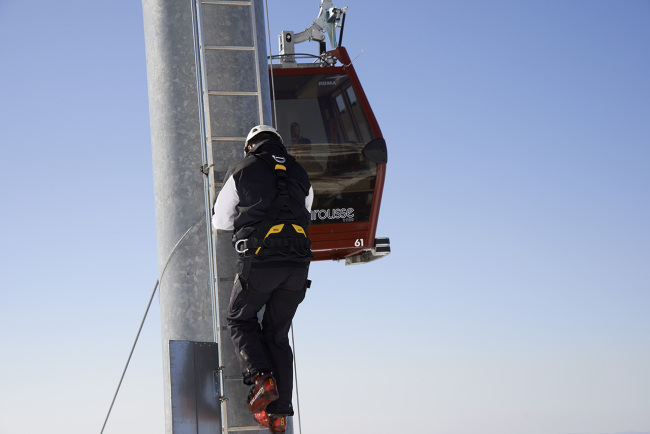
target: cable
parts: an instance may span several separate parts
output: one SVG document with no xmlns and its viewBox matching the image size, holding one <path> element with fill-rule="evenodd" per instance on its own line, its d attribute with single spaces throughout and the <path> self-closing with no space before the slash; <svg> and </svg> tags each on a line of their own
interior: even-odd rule
<svg viewBox="0 0 650 434">
<path fill-rule="evenodd" d="M 298 384 L 297 365 L 295 352 L 295 342 L 294 335 L 293 324 L 290 325 L 292 341 L 293 355 L 294 375 L 296 386 L 296 401 L 297 407 L 298 423 L 299 433 L 302 434 L 301 425 L 300 407 L 299 390 Z"/>
<path fill-rule="evenodd" d="M 273 110 L 273 120 L 274 126 L 277 130 L 277 120 L 276 101 L 274 84 L 273 65 L 273 57 L 271 54 L 269 57 L 270 61 L 270 65 L 271 89 L 272 100 Z M 270 27 L 269 15 L 268 0 L 265 0 L 266 16 L 267 38 L 268 38 L 269 50 L 271 50 L 271 46 Z"/>
<path fill-rule="evenodd" d="M 164 266 L 161 272 L 159 279 L 161 282 L 167 267 L 171 259 L 176 252 L 181 242 L 182 242 L 192 229 L 193 229 L 207 216 L 203 215 L 182 235 L 182 236 L 172 249 Z"/>
<path fill-rule="evenodd" d="M 100 433 L 101 434 L 103 433 L 109 418 L 127 370 L 146 319 L 153 299 L 163 277 L 166 269 L 171 259 L 176 252 L 179 245 L 196 225 L 202 221 L 205 216 L 201 216 L 183 235 L 173 247 L 163 268 L 159 278 L 156 282 L 137 333 L 129 355 L 120 379 Z"/>
<path fill-rule="evenodd" d="M 295 351 L 295 341 L 294 337 L 293 324 L 291 324 L 291 330 L 293 354 L 294 375 L 296 386 L 296 398 L 298 422 L 299 433 L 302 434 L 301 426 L 300 407 L 298 381 L 296 360 Z M 270 64 L 271 90 L 273 109 L 274 128 L 277 128 L 277 121 L 276 100 L 274 84 L 273 65 L 273 57 L 282 57 L 281 55 L 275 56 L 271 54 L 269 56 Z M 269 46 L 269 50 L 271 50 L 270 25 L 269 16 L 268 0 L 265 0 L 267 34 Z"/>
<path fill-rule="evenodd" d="M 103 425 L 101 431 L 103 433 L 107 422 L 116 399 L 121 385 L 127 370 L 130 361 L 136 346 L 139 337 L 145 321 L 154 296 L 159 285 L 159 280 L 157 280 L 150 298 L 143 318 L 138 331 L 134 342 L 127 360 L 127 362 L 122 374 L 106 417 Z"/>
<path fill-rule="evenodd" d="M 280 59 L 284 57 L 293 56 L 296 58 L 309 58 L 322 59 L 323 56 L 306 53 L 295 53 L 291 55 L 289 54 L 281 54 L 268 56 L 271 58 L 276 59 Z"/>
<path fill-rule="evenodd" d="M 291 331 L 293 354 L 293 359 L 294 375 L 296 386 L 296 398 L 299 434 L 302 434 L 301 425 L 300 406 L 299 393 L 298 380 L 296 359 L 295 352 L 295 341 L 293 328 L 293 324 L 291 324 Z M 282 55 L 273 56 L 271 53 L 269 56 L 270 64 L 271 90 L 273 109 L 274 128 L 277 128 L 277 122 L 276 99 L 274 83 L 273 66 L 273 58 L 277 57 L 281 59 Z M 265 0 L 266 14 L 266 23 L 269 47 L 271 51 L 270 23 L 269 16 L 268 0 Z"/>
</svg>

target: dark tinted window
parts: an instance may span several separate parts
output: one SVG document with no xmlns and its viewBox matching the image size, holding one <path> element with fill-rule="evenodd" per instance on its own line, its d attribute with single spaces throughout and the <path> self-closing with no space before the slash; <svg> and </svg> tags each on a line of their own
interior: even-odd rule
<svg viewBox="0 0 650 434">
<path fill-rule="evenodd" d="M 277 127 L 289 152 L 308 170 L 315 194 L 312 216 L 312 224 L 369 221 L 377 168 L 376 164 L 366 159 L 362 152 L 363 148 L 373 137 L 370 126 L 355 93 L 349 78 L 346 74 L 304 76 L 275 76 L 274 81 L 276 95 Z"/>
</svg>

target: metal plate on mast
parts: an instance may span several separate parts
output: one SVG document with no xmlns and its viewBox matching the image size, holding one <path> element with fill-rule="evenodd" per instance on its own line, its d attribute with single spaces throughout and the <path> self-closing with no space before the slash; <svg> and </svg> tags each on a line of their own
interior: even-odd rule
<svg viewBox="0 0 650 434">
<path fill-rule="evenodd" d="M 169 340 L 172 412 L 172 425 L 174 434 L 211 434 L 221 432 L 221 422 L 219 402 L 214 373 L 218 366 L 218 356 L 217 344 L 213 342 L 201 342 Z"/>
</svg>

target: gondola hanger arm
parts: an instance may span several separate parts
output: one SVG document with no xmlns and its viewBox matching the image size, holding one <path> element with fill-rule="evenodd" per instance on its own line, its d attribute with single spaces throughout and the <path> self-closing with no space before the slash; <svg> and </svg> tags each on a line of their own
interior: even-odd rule
<svg viewBox="0 0 650 434">
<path fill-rule="evenodd" d="M 326 39 L 324 32 L 327 34 L 330 44 L 333 49 L 336 45 L 336 37 L 335 30 L 337 25 L 340 21 L 342 16 L 346 13 L 347 7 L 340 9 L 334 7 L 332 2 L 328 0 L 322 0 L 320 6 L 319 15 L 312 23 L 310 27 L 299 33 L 294 34 L 294 44 L 312 40 L 322 41 Z"/>
<path fill-rule="evenodd" d="M 332 48 L 337 47 L 336 38 L 336 29 L 341 19 L 347 11 L 347 7 L 339 9 L 334 7 L 332 1 L 328 0 L 321 0 L 319 14 L 309 27 L 298 33 L 284 30 L 280 36 L 280 55 L 283 56 L 283 62 L 295 62 L 293 55 L 295 54 L 294 45 L 300 43 L 311 40 L 320 42 L 323 48 L 326 35 Z"/>
<path fill-rule="evenodd" d="M 320 41 L 325 41 L 325 36 L 322 31 L 322 28 L 314 21 L 310 27 L 299 33 L 295 33 L 292 40 L 293 44 L 301 43 L 307 41 L 313 40 Z"/>
</svg>

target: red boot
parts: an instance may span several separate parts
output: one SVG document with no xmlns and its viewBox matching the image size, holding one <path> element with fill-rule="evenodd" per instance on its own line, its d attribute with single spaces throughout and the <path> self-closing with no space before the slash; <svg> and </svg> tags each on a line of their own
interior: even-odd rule
<svg viewBox="0 0 650 434">
<path fill-rule="evenodd" d="M 261 372 L 254 377 L 254 385 L 249 395 L 248 404 L 250 414 L 258 413 L 263 411 L 269 403 L 279 398 L 276 381 L 271 372 Z"/>
<path fill-rule="evenodd" d="M 286 432 L 286 415 L 280 415 L 268 414 L 264 411 L 258 413 L 254 414 L 254 419 L 260 424 L 269 428 L 270 432 Z"/>
</svg>

